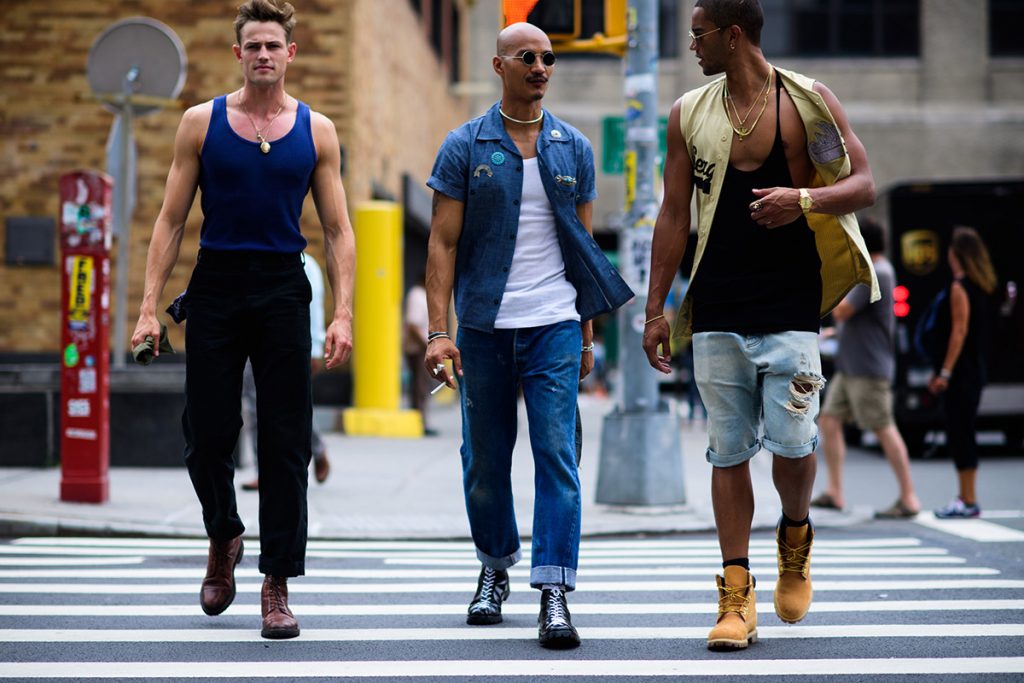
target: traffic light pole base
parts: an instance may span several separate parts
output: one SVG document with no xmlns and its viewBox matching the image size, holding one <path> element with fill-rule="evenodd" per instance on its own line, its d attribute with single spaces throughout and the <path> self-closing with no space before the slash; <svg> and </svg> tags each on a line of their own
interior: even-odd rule
<svg viewBox="0 0 1024 683">
<path fill-rule="evenodd" d="M 657 411 L 613 412 L 605 416 L 602 431 L 596 499 L 597 503 L 615 505 L 646 506 L 679 505 L 686 503 L 683 476 L 682 450 L 679 418 L 664 402 Z"/>
</svg>

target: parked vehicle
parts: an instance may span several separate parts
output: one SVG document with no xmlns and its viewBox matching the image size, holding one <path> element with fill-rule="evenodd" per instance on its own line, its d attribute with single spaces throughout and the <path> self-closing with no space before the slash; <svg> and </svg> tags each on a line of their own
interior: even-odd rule
<svg viewBox="0 0 1024 683">
<path fill-rule="evenodd" d="M 1003 181 L 914 183 L 897 186 L 887 194 L 890 219 L 889 247 L 898 283 L 894 295 L 897 318 L 897 371 L 894 388 L 894 411 L 898 425 L 912 456 L 927 454 L 944 428 L 940 399 L 926 391 L 932 369 L 914 346 L 914 330 L 935 295 L 949 283 L 951 276 L 947 261 L 948 242 L 955 225 L 975 227 L 987 245 L 1000 282 L 991 305 L 988 383 L 982 395 L 979 411 L 978 431 L 1001 431 L 1008 446 L 1021 447 L 1024 442 L 1024 306 L 1018 297 L 1019 288 L 1024 282 L 1024 178 Z"/>
</svg>

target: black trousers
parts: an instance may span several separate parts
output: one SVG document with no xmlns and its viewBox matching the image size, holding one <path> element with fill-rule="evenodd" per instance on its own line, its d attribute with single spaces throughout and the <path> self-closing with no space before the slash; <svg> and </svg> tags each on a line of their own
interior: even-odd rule
<svg viewBox="0 0 1024 683">
<path fill-rule="evenodd" d="M 246 359 L 251 359 L 257 394 L 259 472 L 261 482 L 259 507 L 260 547 L 259 572 L 285 577 L 303 575 L 307 529 L 307 472 L 311 451 L 312 405 L 310 371 L 310 286 L 303 269 L 301 255 L 201 250 L 186 296 L 186 405 L 182 420 L 186 444 L 185 463 L 202 507 L 208 537 L 226 541 L 245 531 L 236 507 L 233 452 L 241 429 L 241 382 Z"/>
<path fill-rule="evenodd" d="M 978 410 L 983 386 L 980 372 L 954 372 L 947 389 L 943 396 L 946 424 L 947 446 L 954 460 L 955 466 L 958 471 L 977 468 L 979 461 L 976 438 L 976 427 Z"/>
</svg>

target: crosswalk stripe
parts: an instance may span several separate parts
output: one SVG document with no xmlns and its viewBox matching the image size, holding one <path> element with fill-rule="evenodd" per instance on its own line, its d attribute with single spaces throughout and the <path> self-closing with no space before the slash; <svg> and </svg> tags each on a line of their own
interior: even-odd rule
<svg viewBox="0 0 1024 683">
<path fill-rule="evenodd" d="M 12 540 L 12 545 L 29 546 L 62 547 L 81 546 L 94 547 L 181 548 L 208 548 L 208 539 L 176 539 L 64 537 L 24 537 Z M 310 540 L 307 547 L 317 550 L 460 550 L 473 552 L 473 545 L 469 541 L 426 542 L 422 541 L 334 541 Z M 687 540 L 659 540 L 613 541 L 584 539 L 581 543 L 581 549 L 692 548 L 719 549 L 718 540 L 691 539 Z M 815 548 L 869 548 L 916 547 L 922 545 L 921 539 L 913 537 L 881 537 L 872 539 L 823 539 L 815 541 Z M 775 548 L 775 540 L 751 539 L 750 547 Z"/>
<path fill-rule="evenodd" d="M 760 676 L 768 675 L 793 676 L 862 675 L 937 675 L 1015 673 L 1024 672 L 1024 657 L 943 657 L 937 658 L 756 659 L 719 658 L 700 660 L 418 660 L 394 661 L 306 661 L 298 665 L 291 661 L 165 662 L 59 662 L 4 662 L 0 668 L 0 678 L 277 678 L 286 679 L 323 677 L 340 678 L 363 677 L 388 678 L 466 676 L 472 672 L 482 672 L 491 677 L 578 676 L 623 677 L 657 677 Z"/>
<path fill-rule="evenodd" d="M 905 581 L 898 580 L 878 581 L 814 581 L 814 591 L 908 591 L 974 589 L 1024 589 L 1024 580 L 996 579 L 933 579 Z M 191 594 L 197 590 L 193 583 L 140 585 L 131 584 L 53 583 L 0 583 L 0 593 L 21 594 L 39 593 L 58 594 L 139 595 L 144 594 Z M 300 580 L 289 584 L 289 593 L 350 594 L 405 593 L 464 593 L 467 588 L 466 582 L 366 583 L 307 583 Z M 616 581 L 612 582 L 586 581 L 579 584 L 578 589 L 590 592 L 708 592 L 709 581 Z M 258 583 L 239 583 L 236 590 L 240 593 L 258 593 L 262 585 Z M 774 581 L 765 580 L 758 583 L 758 590 L 770 591 L 774 589 Z M 515 583 L 512 588 L 525 591 L 529 587 L 524 583 Z"/>
<path fill-rule="evenodd" d="M 939 519 L 929 515 L 921 515 L 914 521 L 918 524 L 936 530 L 983 543 L 1002 542 L 1024 542 L 1024 531 L 986 521 L 982 519 Z"/>
<path fill-rule="evenodd" d="M 109 566 L 118 565 L 141 564 L 146 560 L 142 556 L 123 556 L 121 557 L 102 557 L 98 558 L 90 557 L 57 558 L 51 557 L 0 557 L 0 566 Z"/>
<path fill-rule="evenodd" d="M 759 626 L 758 636 L 774 639 L 837 638 L 994 637 L 1024 637 L 1024 624 L 956 624 L 781 626 Z M 13 643 L 48 642 L 264 642 L 257 629 L 16 629 L 0 630 L 0 642 Z M 533 627 L 474 628 L 464 626 L 459 628 L 390 628 L 302 629 L 302 639 L 291 642 L 458 641 L 491 640 L 530 640 L 537 637 L 537 629 Z M 625 640 L 706 639 L 710 627 L 580 627 L 581 638 L 601 640 Z"/>
<path fill-rule="evenodd" d="M 476 557 L 473 550 L 461 550 L 457 552 L 384 551 L 310 550 L 306 552 L 306 558 L 355 559 L 384 559 L 399 556 L 409 559 L 472 559 Z M 110 547 L 61 547 L 0 545 L 0 555 L 55 555 L 113 557 L 127 554 L 138 555 L 139 549 Z M 714 559 L 721 557 L 719 551 L 710 549 L 668 549 L 589 551 L 581 549 L 580 556 L 581 560 L 604 557 L 678 557 Z M 869 550 L 874 557 L 945 556 L 949 552 L 941 548 L 908 547 L 904 548 L 881 548 Z M 185 548 L 146 548 L 145 555 L 153 557 L 206 557 L 208 551 L 204 548 Z M 866 550 L 842 548 L 820 548 L 815 543 L 814 552 L 816 557 L 862 557 Z M 777 549 L 773 547 L 750 548 L 749 557 L 774 557 Z M 528 560 L 531 555 L 528 549 L 523 548 L 523 557 Z"/>
<path fill-rule="evenodd" d="M 124 579 L 128 580 L 157 579 L 186 579 L 201 580 L 205 572 L 201 567 L 189 568 L 78 569 L 38 569 L 0 570 L 0 579 Z M 480 570 L 438 569 L 340 569 L 320 568 L 308 570 L 307 577 L 318 579 L 330 578 L 347 579 L 442 579 L 453 578 L 476 579 Z M 816 577 L 825 576 L 991 576 L 1001 574 L 997 569 L 981 567 L 823 567 L 815 565 L 813 572 Z M 586 568 L 585 577 L 644 576 L 713 576 L 722 572 L 721 566 L 677 566 L 610 568 Z M 767 575 L 777 571 L 777 565 L 752 565 L 751 572 L 756 576 Z M 236 578 L 263 578 L 256 568 L 236 569 Z M 509 569 L 510 576 L 517 578 L 529 578 L 530 569 Z"/>
<path fill-rule="evenodd" d="M 197 602 L 193 604 L 149 604 L 102 605 L 70 604 L 47 605 L 33 604 L 0 605 L 0 617 L 195 617 L 201 613 Z M 1024 600 L 968 600 L 916 600 L 814 601 L 811 609 L 813 614 L 838 613 L 940 612 L 1004 611 L 1024 610 Z M 467 604 L 457 603 L 431 604 L 306 604 L 295 601 L 292 606 L 299 617 L 334 616 L 465 616 Z M 605 603 L 571 602 L 571 612 L 576 615 L 687 614 L 713 615 L 716 605 L 708 601 L 689 603 Z M 509 602 L 502 606 L 504 615 L 535 615 L 538 610 L 535 603 Z M 259 604 L 243 604 L 236 602 L 230 607 L 229 616 L 260 616 Z"/>
<path fill-rule="evenodd" d="M 855 564 L 908 564 L 921 565 L 944 564 L 965 564 L 965 558 L 948 555 L 918 556 L 903 557 L 899 556 L 868 557 L 815 555 L 812 561 L 816 571 L 821 565 L 834 564 L 850 565 Z M 590 567 L 602 566 L 659 565 L 673 564 L 682 561 L 679 557 L 630 556 L 632 557 L 596 558 L 586 558 L 585 563 L 588 573 Z M 479 569 L 480 562 L 477 558 L 441 559 L 422 559 L 399 557 L 389 557 L 384 560 L 384 564 L 398 566 L 412 565 L 419 566 L 471 566 Z M 771 556 L 756 556 L 752 558 L 764 562 L 775 558 Z M 720 555 L 710 559 L 720 571 Z M 709 558 L 684 558 L 695 561 Z"/>
</svg>

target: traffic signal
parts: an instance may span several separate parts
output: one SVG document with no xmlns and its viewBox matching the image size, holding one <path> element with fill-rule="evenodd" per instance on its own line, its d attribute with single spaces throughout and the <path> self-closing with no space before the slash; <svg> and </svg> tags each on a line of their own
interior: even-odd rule
<svg viewBox="0 0 1024 683">
<path fill-rule="evenodd" d="M 563 52 L 608 52 L 624 56 L 627 46 L 627 0 L 502 0 L 504 25 L 525 21 L 537 26 L 547 33 L 555 50 Z"/>
</svg>

